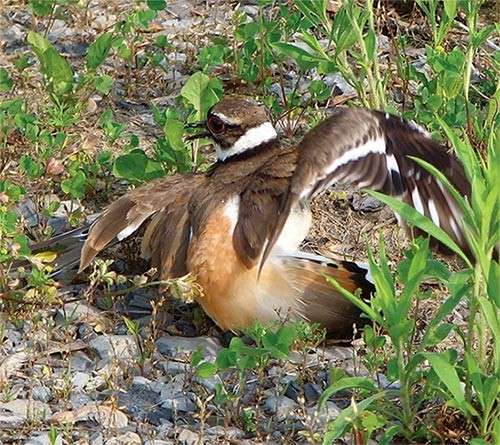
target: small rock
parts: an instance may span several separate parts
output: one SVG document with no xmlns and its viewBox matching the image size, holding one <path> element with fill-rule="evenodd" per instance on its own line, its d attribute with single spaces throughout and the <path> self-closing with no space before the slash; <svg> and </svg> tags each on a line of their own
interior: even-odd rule
<svg viewBox="0 0 500 445">
<path fill-rule="evenodd" d="M 83 372 L 92 372 L 95 368 L 95 362 L 88 357 L 83 351 L 78 351 L 72 355 L 71 360 L 71 369 L 76 371 Z"/>
<path fill-rule="evenodd" d="M 200 443 L 200 436 L 199 434 L 194 432 L 187 429 L 180 429 L 177 438 L 177 440 L 180 444 L 185 445 L 196 445 Z"/>
<path fill-rule="evenodd" d="M 148 440 L 144 442 L 144 445 L 174 445 L 175 442 L 173 441 L 167 440 L 169 441 L 164 440 L 155 439 L 151 440 Z"/>
<path fill-rule="evenodd" d="M 292 411 L 298 407 L 297 403 L 287 397 L 283 396 L 279 397 L 275 396 L 271 396 L 267 398 L 265 403 L 264 408 L 267 412 L 273 415 L 276 415 L 279 421 L 286 419 Z"/>
<path fill-rule="evenodd" d="M 216 356 L 221 347 L 220 343 L 216 339 L 209 337 L 195 337 L 191 338 L 172 336 L 163 336 L 157 340 L 156 345 L 159 352 L 168 356 L 178 358 L 185 356 L 194 352 L 199 348 L 204 352 L 205 359 L 215 359 Z"/>
<path fill-rule="evenodd" d="M 223 438 L 225 440 L 229 440 L 233 441 L 236 439 L 240 439 L 244 437 L 245 433 L 237 427 L 225 427 L 218 425 L 207 429 L 205 431 L 207 435 Z"/>
<path fill-rule="evenodd" d="M 189 363 L 185 363 L 177 361 L 168 360 L 166 361 L 161 362 L 161 366 L 162 366 L 166 374 L 169 375 L 173 376 L 186 373 L 189 369 L 190 366 Z"/>
<path fill-rule="evenodd" d="M 46 386 L 37 385 L 33 387 L 32 392 L 32 398 L 35 400 L 46 403 L 47 402 L 52 399 L 52 394 L 50 388 L 44 387 Z"/>
<path fill-rule="evenodd" d="M 341 410 L 333 401 L 328 400 L 320 410 L 317 406 L 309 408 L 307 411 L 308 416 L 314 419 L 320 430 L 324 429 L 324 426 L 331 420 L 335 419 L 339 414 Z"/>
<path fill-rule="evenodd" d="M 141 445 L 142 441 L 139 435 L 136 433 L 129 431 L 124 434 L 120 435 L 120 436 L 108 439 L 105 443 L 105 445 Z"/>
<path fill-rule="evenodd" d="M 39 218 L 36 205 L 31 199 L 27 198 L 19 202 L 16 208 L 17 213 L 25 219 L 27 224 L 31 227 L 39 224 Z"/>
<path fill-rule="evenodd" d="M 97 351 L 97 352 L 102 359 L 109 359 L 115 357 L 124 360 L 130 360 L 138 355 L 138 347 L 132 335 L 113 335 L 107 336 L 103 335 L 97 337 L 90 341 L 90 346 Z"/>
<path fill-rule="evenodd" d="M 196 404 L 186 395 L 182 394 L 178 394 L 174 396 L 161 397 L 161 403 L 162 407 L 171 410 L 175 413 L 176 412 L 196 412 Z"/>
<path fill-rule="evenodd" d="M 0 410 L 4 410 L 9 411 L 24 418 L 24 420 L 44 420 L 51 415 L 51 411 L 49 405 L 45 403 L 38 401 L 26 399 L 18 399 L 8 402 L 0 403 Z"/>
<path fill-rule="evenodd" d="M 77 372 L 73 375 L 72 380 L 72 386 L 73 390 L 77 392 L 82 391 L 90 379 L 90 375 L 86 373 L 81 372 Z"/>
<path fill-rule="evenodd" d="M 85 321 L 89 322 L 98 318 L 102 315 L 99 310 L 91 306 L 85 302 L 74 302 L 72 303 L 66 303 L 56 316 L 56 321 L 60 322 L 61 320 L 67 322 L 75 323 L 79 323 Z"/>
<path fill-rule="evenodd" d="M 37 434 L 31 436 L 24 444 L 25 445 L 62 445 L 62 438 L 61 434 L 58 434 L 54 442 L 49 438 L 49 433 L 47 432 L 44 432 L 40 433 L 35 433 Z"/>
<path fill-rule="evenodd" d="M 380 210 L 385 206 L 378 200 L 370 196 L 366 195 L 360 195 L 356 193 L 352 196 L 351 206 L 354 211 L 363 212 L 374 212 Z"/>
<path fill-rule="evenodd" d="M 91 403 L 92 403 L 92 400 L 87 394 L 79 392 L 72 392 L 70 395 L 70 403 L 73 409 L 76 410 L 82 407 Z"/>
</svg>

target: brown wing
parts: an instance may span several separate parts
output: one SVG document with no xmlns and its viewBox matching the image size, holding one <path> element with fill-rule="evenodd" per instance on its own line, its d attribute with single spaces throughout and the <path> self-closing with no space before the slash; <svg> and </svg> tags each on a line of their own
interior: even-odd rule
<svg viewBox="0 0 500 445">
<path fill-rule="evenodd" d="M 359 189 L 368 188 L 399 197 L 442 228 L 463 248 L 467 250 L 466 240 L 462 230 L 462 214 L 458 205 L 440 182 L 408 157 L 418 157 L 439 168 L 463 195 L 470 195 L 470 185 L 465 176 L 463 169 L 453 155 L 446 152 L 445 148 L 433 140 L 422 130 L 415 125 L 388 114 L 361 109 L 342 109 L 307 133 L 299 147 L 300 152 L 295 171 L 278 217 L 274 222 L 262 262 L 267 258 L 283 227 L 292 206 L 301 199 L 309 199 L 320 193 L 334 183 L 348 184 Z"/>
<path fill-rule="evenodd" d="M 273 221 L 282 205 L 288 189 L 292 175 L 295 170 L 298 153 L 295 147 L 283 148 L 270 158 L 249 177 L 248 184 L 241 193 L 238 220 L 233 235 L 233 242 L 235 250 L 240 258 L 247 267 L 253 267 L 260 256 L 270 235 L 271 221 Z"/>
<path fill-rule="evenodd" d="M 80 271 L 86 268 L 98 253 L 103 249 L 114 239 L 122 240 L 133 234 L 147 219 L 152 218 L 145 232 L 141 248 L 142 254 L 147 257 L 151 257 L 152 265 L 161 269 L 161 275 L 166 277 L 170 273 L 179 274 L 183 272 L 185 256 L 189 234 L 188 202 L 193 192 L 205 179 L 203 175 L 173 175 L 153 181 L 126 194 L 110 205 L 99 217 L 90 228 L 89 234 L 83 247 L 80 262 Z"/>
</svg>

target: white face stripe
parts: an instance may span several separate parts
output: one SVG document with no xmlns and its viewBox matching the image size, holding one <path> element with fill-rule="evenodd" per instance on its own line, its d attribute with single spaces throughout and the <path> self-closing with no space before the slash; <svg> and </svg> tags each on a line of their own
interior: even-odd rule
<svg viewBox="0 0 500 445">
<path fill-rule="evenodd" d="M 231 237 L 238 221 L 240 201 L 239 195 L 235 195 L 227 200 L 224 207 L 224 215 L 229 219 L 230 223 L 230 235 Z"/>
<path fill-rule="evenodd" d="M 434 202 L 433 199 L 429 199 L 428 204 L 428 206 L 431 218 L 434 224 L 440 227 L 440 221 L 438 212 Z"/>
<path fill-rule="evenodd" d="M 212 112 L 212 114 L 216 116 L 222 120 L 224 122 L 230 125 L 235 125 L 240 124 L 240 122 L 230 118 L 220 112 Z"/>
<path fill-rule="evenodd" d="M 227 149 L 222 149 L 217 143 L 215 147 L 218 159 L 222 161 L 229 157 L 253 148 L 277 138 L 277 133 L 270 121 L 268 121 L 248 130 L 235 142 L 233 146 Z"/>
<path fill-rule="evenodd" d="M 425 213 L 422 201 L 417 188 L 414 188 L 411 193 L 412 200 L 414 204 L 414 208 L 420 213 L 425 216 Z"/>
</svg>

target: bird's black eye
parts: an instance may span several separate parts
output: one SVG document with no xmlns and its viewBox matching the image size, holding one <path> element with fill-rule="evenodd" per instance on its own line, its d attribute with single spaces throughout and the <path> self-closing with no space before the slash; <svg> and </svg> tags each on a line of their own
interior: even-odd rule
<svg viewBox="0 0 500 445">
<path fill-rule="evenodd" d="M 218 117 L 214 115 L 213 115 L 208 118 L 208 120 L 207 125 L 210 132 L 215 135 L 219 135 L 223 133 L 225 130 L 225 125 L 223 121 Z"/>
</svg>

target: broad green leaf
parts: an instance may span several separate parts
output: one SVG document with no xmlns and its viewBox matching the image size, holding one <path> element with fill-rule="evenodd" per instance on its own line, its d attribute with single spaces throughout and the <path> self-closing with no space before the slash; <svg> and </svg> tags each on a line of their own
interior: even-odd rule
<svg viewBox="0 0 500 445">
<path fill-rule="evenodd" d="M 449 391 L 452 396 L 457 403 L 459 408 L 466 413 L 471 412 L 473 409 L 465 400 L 464 390 L 457 373 L 456 368 L 446 360 L 441 353 L 424 353 L 425 357 L 431 364 L 432 368 Z"/>
<path fill-rule="evenodd" d="M 159 177 L 163 176 L 164 173 L 159 163 L 149 159 L 143 151 L 139 149 L 135 149 L 126 154 L 119 156 L 115 161 L 113 168 L 113 175 L 132 181 L 142 182 Z"/>
<path fill-rule="evenodd" d="M 113 35 L 110 31 L 99 36 L 89 47 L 87 51 L 86 59 L 87 67 L 94 70 L 102 64 L 105 60 L 111 48 L 113 41 Z"/>
<path fill-rule="evenodd" d="M 160 11 L 165 9 L 166 7 L 166 1 L 164 0 L 147 0 L 146 2 L 149 8 L 156 11 Z"/>
<path fill-rule="evenodd" d="M 168 141 L 172 147 L 176 150 L 185 150 L 185 145 L 183 141 L 184 129 L 184 123 L 176 119 L 167 119 L 164 126 L 164 131 Z"/>
<path fill-rule="evenodd" d="M 48 48 L 52 46 L 46 38 L 39 34 L 33 31 L 29 31 L 27 37 L 27 41 L 30 45 L 40 61 L 43 56 L 43 54 Z"/>
<path fill-rule="evenodd" d="M 75 174 L 61 183 L 61 188 L 63 192 L 69 195 L 73 198 L 77 199 L 82 198 L 85 194 L 85 190 L 87 181 L 84 171 L 78 170 Z"/>
<path fill-rule="evenodd" d="M 55 4 L 55 0 L 29 0 L 29 4 L 32 10 L 36 15 L 41 16 L 47 16 L 51 13 L 53 9 Z"/>
<path fill-rule="evenodd" d="M 216 364 L 209 362 L 203 362 L 196 367 L 196 371 L 197 375 L 201 378 L 209 378 L 213 376 L 217 372 L 217 368 Z"/>
<path fill-rule="evenodd" d="M 95 78 L 94 85 L 97 91 L 102 94 L 105 95 L 109 94 L 109 93 L 114 82 L 114 79 L 110 76 L 106 74 L 105 74 Z"/>
<path fill-rule="evenodd" d="M 457 6 L 457 0 L 445 0 L 443 1 L 444 5 L 444 9 L 447 16 L 449 20 L 453 20 L 456 14 Z"/>
<path fill-rule="evenodd" d="M 196 72 L 189 78 L 181 90 L 181 95 L 193 106 L 197 113 L 196 118 L 200 120 L 203 118 L 207 110 L 218 101 L 218 97 L 215 95 L 207 95 L 206 92 L 209 88 L 210 78 L 205 74 L 201 72 Z M 204 100 L 208 97 L 208 104 Z"/>
</svg>

